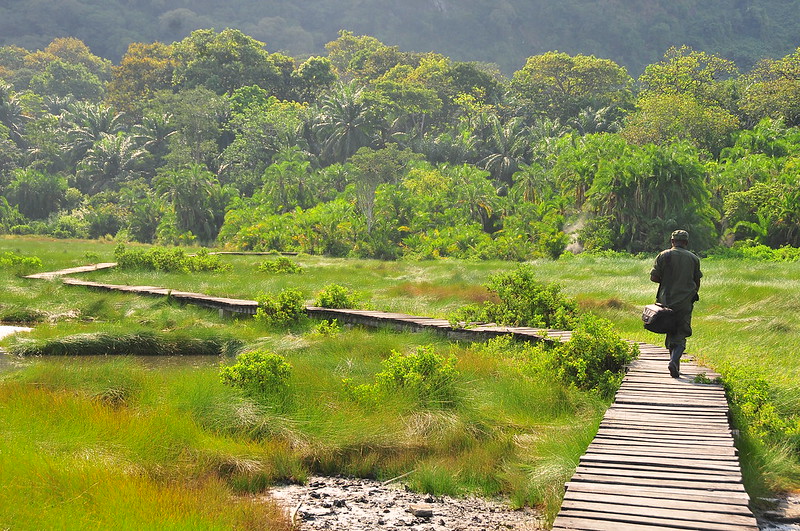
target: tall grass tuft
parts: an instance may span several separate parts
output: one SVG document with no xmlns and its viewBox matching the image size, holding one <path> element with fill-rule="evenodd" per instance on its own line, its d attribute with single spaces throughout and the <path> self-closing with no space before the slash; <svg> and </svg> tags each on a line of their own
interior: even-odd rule
<svg viewBox="0 0 800 531">
<path fill-rule="evenodd" d="M 40 340 L 21 340 L 10 347 L 9 353 L 21 357 L 39 356 L 118 355 L 149 356 L 194 356 L 198 355 L 211 356 L 220 356 L 229 355 L 237 350 L 241 343 L 227 336 L 203 334 L 209 337 L 196 337 L 187 333 L 157 333 L 153 331 L 141 331 L 132 333 L 111 333 L 97 332 Z"/>
</svg>

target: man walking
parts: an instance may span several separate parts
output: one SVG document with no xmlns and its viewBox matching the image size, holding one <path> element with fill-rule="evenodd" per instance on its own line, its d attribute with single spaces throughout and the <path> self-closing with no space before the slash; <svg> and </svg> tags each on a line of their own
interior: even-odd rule
<svg viewBox="0 0 800 531">
<path fill-rule="evenodd" d="M 671 248 L 663 251 L 658 255 L 650 275 L 650 280 L 659 284 L 656 301 L 674 310 L 676 319 L 676 328 L 666 335 L 665 346 L 670 352 L 669 372 L 674 379 L 680 376 L 680 360 L 685 350 L 687 337 L 692 335 L 691 321 L 694 302 L 699 300 L 698 292 L 702 275 L 699 258 L 687 249 L 689 237 L 686 230 L 676 230 L 671 235 Z"/>
</svg>

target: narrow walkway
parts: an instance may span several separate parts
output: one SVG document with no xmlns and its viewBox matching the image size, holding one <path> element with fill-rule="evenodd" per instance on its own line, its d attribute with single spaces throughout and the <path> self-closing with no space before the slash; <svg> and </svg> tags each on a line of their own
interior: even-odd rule
<svg viewBox="0 0 800 531">
<path fill-rule="evenodd" d="M 682 362 L 680 379 L 671 379 L 666 368 L 669 352 L 663 347 L 640 343 L 640 358 L 632 363 L 611 407 L 607 411 L 595 437 L 566 488 L 563 504 L 552 528 L 557 530 L 574 529 L 607 531 L 657 529 L 728 530 L 758 530 L 757 523 L 748 506 L 749 498 L 743 487 L 739 463 L 728 418 L 728 406 L 722 386 L 717 383 L 700 383 L 719 377 L 689 361 Z M 389 312 L 308 307 L 307 312 L 312 317 L 368 326 L 381 326 L 413 331 L 434 330 L 454 339 L 477 339 L 510 334 L 520 339 L 565 342 L 572 336 L 570 331 L 486 325 L 465 328 L 454 326 L 448 321 Z M 149 295 L 172 297 L 180 301 L 216 309 L 222 314 L 234 313 L 255 314 L 257 301 L 216 297 L 149 286 L 129 286 L 97 283 L 65 278 L 64 284 Z M 72 273 L 90 271 L 114 265 L 99 265 L 34 275 L 28 278 L 51 279 Z"/>
<path fill-rule="evenodd" d="M 722 386 L 715 383 L 695 383 L 695 377 L 715 379 L 718 375 L 685 360 L 681 365 L 681 377 L 673 380 L 667 372 L 668 351 L 662 347 L 640 344 L 641 357 L 631 365 L 613 404 L 607 411 L 596 436 L 588 448 L 566 489 L 565 498 L 553 529 L 611 530 L 674 529 L 711 530 L 758 530 L 757 523 L 748 506 L 749 498 L 743 487 L 739 463 L 728 419 L 728 406 Z"/>
</svg>

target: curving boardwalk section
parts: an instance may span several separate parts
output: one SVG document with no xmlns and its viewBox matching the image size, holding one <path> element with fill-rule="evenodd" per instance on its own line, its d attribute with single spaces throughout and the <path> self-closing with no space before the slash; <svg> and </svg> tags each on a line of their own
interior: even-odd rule
<svg viewBox="0 0 800 531">
<path fill-rule="evenodd" d="M 721 384 L 694 382 L 699 373 L 712 380 L 718 375 L 685 360 L 681 366 L 681 379 L 670 378 L 667 370 L 668 350 L 639 342 L 641 356 L 631 364 L 612 405 L 607 411 L 596 435 L 567 485 L 562 507 L 553 528 L 607 531 L 656 529 L 663 530 L 758 530 L 757 523 L 748 506 L 749 498 L 743 487 L 738 457 L 728 419 L 728 405 Z M 461 327 L 444 320 L 389 312 L 307 307 L 308 316 L 367 326 L 381 326 L 413 331 L 433 330 L 455 339 L 473 340 L 509 334 L 519 339 L 565 342 L 572 336 L 570 331 L 488 325 Z M 150 286 L 129 286 L 97 283 L 64 278 L 64 284 L 156 296 L 168 296 L 180 301 L 219 310 L 220 314 L 241 313 L 253 315 L 258 307 L 257 301 L 217 297 Z M 34 275 L 28 278 L 51 279 L 72 273 L 97 270 L 114 264 L 99 264 L 95 266 Z"/>
</svg>

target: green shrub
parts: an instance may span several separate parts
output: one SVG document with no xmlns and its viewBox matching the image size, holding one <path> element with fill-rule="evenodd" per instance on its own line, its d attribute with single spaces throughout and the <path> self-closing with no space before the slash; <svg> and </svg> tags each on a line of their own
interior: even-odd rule
<svg viewBox="0 0 800 531">
<path fill-rule="evenodd" d="M 270 395 L 283 395 L 289 388 L 289 380 L 291 373 L 291 367 L 283 356 L 264 350 L 241 353 L 233 365 L 222 366 L 219 373 L 222 383 L 242 389 L 249 394 L 257 396 Z"/>
<path fill-rule="evenodd" d="M 578 313 L 577 303 L 561 293 L 561 287 L 556 284 L 545 284 L 535 279 L 533 268 L 528 265 L 520 265 L 514 271 L 491 276 L 485 287 L 497 295 L 501 302 L 486 301 L 483 305 L 474 305 L 466 306 L 453 313 L 450 319 L 453 322 L 492 322 L 505 325 L 569 329 L 574 326 Z"/>
<path fill-rule="evenodd" d="M 256 298 L 258 305 L 255 316 L 256 321 L 264 324 L 268 326 L 280 326 L 299 321 L 305 314 L 305 306 L 302 294 L 299 290 L 289 288 L 283 290 L 276 295 L 263 294 Z"/>
<path fill-rule="evenodd" d="M 37 257 L 22 256 L 12 252 L 4 252 L 0 254 L 0 269 L 11 270 L 15 276 L 24 276 L 30 274 L 43 268 L 42 261 Z"/>
<path fill-rule="evenodd" d="M 115 247 L 114 258 L 120 269 L 137 270 L 147 270 L 167 272 L 222 272 L 231 270 L 231 265 L 223 264 L 219 256 L 210 254 L 207 249 L 201 249 L 195 256 L 189 255 L 181 248 L 171 248 L 155 247 L 147 249 L 127 248 L 123 243 Z"/>
<path fill-rule="evenodd" d="M 619 337 L 610 321 L 589 314 L 582 316 L 569 341 L 554 350 L 554 360 L 559 374 L 567 382 L 583 390 L 595 390 L 605 398 L 612 398 L 624 376 L 624 369 L 638 354 L 638 346 L 626 342 Z"/>
<path fill-rule="evenodd" d="M 775 262 L 795 262 L 800 261 L 800 248 L 788 246 L 776 248 L 772 248 L 762 244 L 758 244 L 751 240 L 737 242 L 731 247 L 717 247 L 708 252 L 708 258 L 728 258 Z"/>
<path fill-rule="evenodd" d="M 362 296 L 356 292 L 340 285 L 336 284 L 329 284 L 322 289 L 318 294 L 314 304 L 319 307 L 339 309 L 353 309 L 359 307 Z"/>
<path fill-rule="evenodd" d="M 421 407 L 454 407 L 457 403 L 457 390 L 456 383 L 459 373 L 455 368 L 456 356 L 445 357 L 435 352 L 432 346 L 419 346 L 415 352 L 406 355 L 393 350 L 390 357 L 382 362 L 383 370 L 376 375 L 374 384 L 355 385 L 349 380 L 344 381 L 346 389 L 352 398 L 362 403 L 373 403 L 384 397 L 401 393 L 411 398 Z"/>
<path fill-rule="evenodd" d="M 331 337 L 336 335 L 341 332 L 341 327 L 339 324 L 337 318 L 332 320 L 324 320 L 317 324 L 313 329 L 313 333 L 318 335 L 323 336 Z"/>
<path fill-rule="evenodd" d="M 299 274 L 303 272 L 303 269 L 300 265 L 285 257 L 279 257 L 274 260 L 267 260 L 258 266 L 258 271 L 279 274 Z"/>
<path fill-rule="evenodd" d="M 777 390 L 770 381 L 751 367 L 737 366 L 727 364 L 720 368 L 723 375 L 722 380 L 736 424 L 760 444 L 770 444 L 785 445 L 788 440 L 794 452 L 800 451 L 800 413 L 781 406 L 787 402 L 779 398 Z"/>
</svg>

